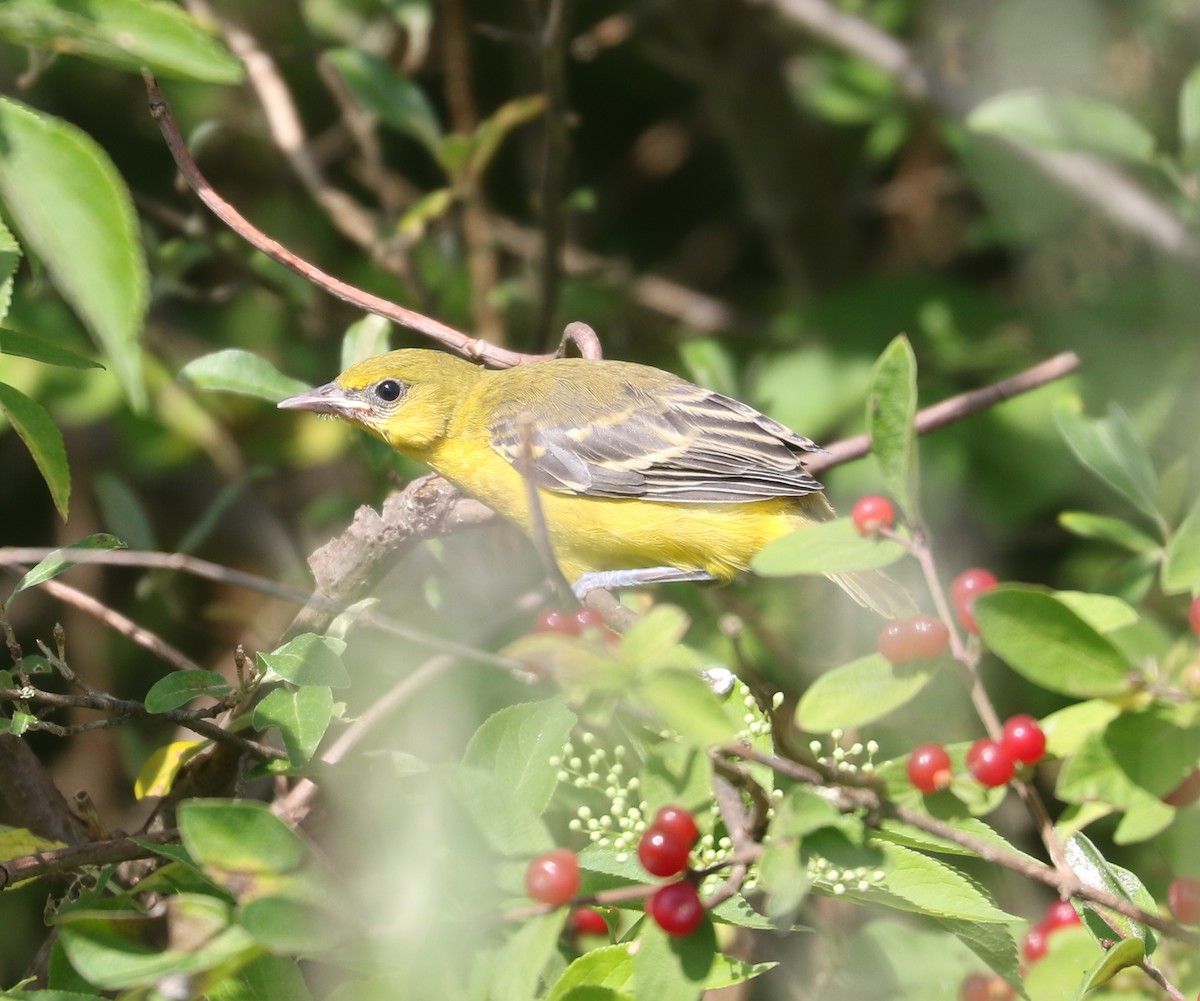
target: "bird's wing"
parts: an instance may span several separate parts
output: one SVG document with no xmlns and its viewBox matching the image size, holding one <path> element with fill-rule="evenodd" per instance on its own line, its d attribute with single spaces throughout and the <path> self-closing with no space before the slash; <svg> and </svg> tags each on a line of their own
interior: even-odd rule
<svg viewBox="0 0 1200 1001">
<path fill-rule="evenodd" d="M 811 441 L 739 401 L 683 381 L 667 378 L 647 386 L 635 379 L 611 377 L 601 386 L 562 382 L 544 387 L 547 393 L 536 401 L 504 401 L 497 406 L 489 428 L 492 447 L 519 470 L 529 463 L 531 475 L 540 486 L 559 492 L 610 498 L 639 498 L 678 503 L 734 503 L 781 496 L 803 496 L 823 489 L 802 465 L 803 454 L 821 450 Z"/>
</svg>

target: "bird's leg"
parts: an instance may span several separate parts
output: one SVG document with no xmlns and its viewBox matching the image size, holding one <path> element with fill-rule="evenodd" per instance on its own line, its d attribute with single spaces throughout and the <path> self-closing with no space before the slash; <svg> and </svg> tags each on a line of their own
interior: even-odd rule
<svg viewBox="0 0 1200 1001">
<path fill-rule="evenodd" d="M 658 583 L 681 582 L 699 582 L 716 580 L 714 576 L 702 570 L 683 570 L 673 567 L 663 566 L 622 570 L 598 571 L 583 574 L 572 584 L 572 590 L 581 601 L 588 592 L 595 589 L 613 590 Z"/>
</svg>

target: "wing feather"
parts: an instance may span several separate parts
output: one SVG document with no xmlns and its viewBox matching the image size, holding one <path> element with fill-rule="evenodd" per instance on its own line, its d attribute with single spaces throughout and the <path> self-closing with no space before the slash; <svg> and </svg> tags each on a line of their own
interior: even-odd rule
<svg viewBox="0 0 1200 1001">
<path fill-rule="evenodd" d="M 805 455 L 820 450 L 816 444 L 744 403 L 643 366 L 615 362 L 585 363 L 574 361 L 545 362 L 561 377 L 540 383 L 537 400 L 498 399 L 489 429 L 493 449 L 520 469 L 523 437 L 528 434 L 532 457 L 532 473 L 538 484 L 552 491 L 610 498 L 639 498 L 678 503 L 734 503 L 783 496 L 803 496 L 823 489 L 802 465 Z M 578 365 L 603 365 L 582 373 Z"/>
</svg>

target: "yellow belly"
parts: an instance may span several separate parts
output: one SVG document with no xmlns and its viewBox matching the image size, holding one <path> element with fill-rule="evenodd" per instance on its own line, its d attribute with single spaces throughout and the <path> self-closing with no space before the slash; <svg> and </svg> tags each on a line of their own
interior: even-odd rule
<svg viewBox="0 0 1200 1001">
<path fill-rule="evenodd" d="M 766 544 L 811 521 L 824 519 L 832 512 L 821 494 L 798 498 L 777 498 L 738 504 L 681 504 L 632 499 L 614 499 L 539 490 L 541 505 L 553 549 L 565 576 L 573 581 L 585 572 L 667 566 L 683 570 L 702 570 L 723 581 L 748 568 L 751 557 Z M 463 490 L 530 532 L 528 488 L 520 473 L 489 449 L 483 451 L 469 443 L 451 442 L 419 457 Z"/>
</svg>

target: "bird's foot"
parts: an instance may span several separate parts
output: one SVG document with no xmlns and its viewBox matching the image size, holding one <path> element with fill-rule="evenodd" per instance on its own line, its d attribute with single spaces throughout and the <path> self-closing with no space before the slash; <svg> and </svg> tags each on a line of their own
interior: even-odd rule
<svg viewBox="0 0 1200 1001">
<path fill-rule="evenodd" d="M 620 570 L 588 572 L 580 576 L 571 587 L 581 602 L 588 592 L 595 589 L 614 590 L 659 583 L 712 581 L 716 579 L 713 575 L 701 570 L 683 570 L 673 567 L 665 566 Z"/>
</svg>

